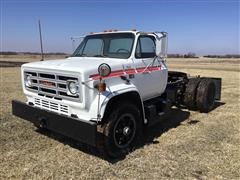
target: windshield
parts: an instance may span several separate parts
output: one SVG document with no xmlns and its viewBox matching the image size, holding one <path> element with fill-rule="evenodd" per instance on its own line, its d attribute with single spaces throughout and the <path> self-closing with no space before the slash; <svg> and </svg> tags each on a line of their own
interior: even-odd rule
<svg viewBox="0 0 240 180">
<path fill-rule="evenodd" d="M 130 57 L 132 50 L 134 39 L 134 34 L 130 33 L 113 33 L 109 34 L 104 34 L 92 35 L 86 36 L 82 43 L 81 43 L 75 51 L 72 56 L 75 57 L 101 57 L 120 58 L 124 58 L 126 59 Z"/>
</svg>

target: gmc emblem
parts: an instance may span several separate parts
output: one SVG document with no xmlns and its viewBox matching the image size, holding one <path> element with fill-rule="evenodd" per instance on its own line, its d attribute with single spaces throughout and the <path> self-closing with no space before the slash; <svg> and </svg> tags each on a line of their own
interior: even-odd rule
<svg viewBox="0 0 240 180">
<path fill-rule="evenodd" d="M 39 83 L 40 84 L 41 84 L 45 86 L 51 87 L 55 87 L 55 83 L 47 81 L 40 80 Z"/>
</svg>

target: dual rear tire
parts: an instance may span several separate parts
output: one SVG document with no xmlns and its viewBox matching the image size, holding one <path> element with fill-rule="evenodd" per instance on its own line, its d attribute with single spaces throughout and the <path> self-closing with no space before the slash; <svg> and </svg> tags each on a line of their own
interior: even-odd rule
<svg viewBox="0 0 240 180">
<path fill-rule="evenodd" d="M 216 87 L 214 81 L 210 79 L 204 78 L 206 79 L 202 79 L 199 84 L 197 90 L 196 101 L 197 109 L 201 112 L 207 113 L 207 112 L 211 111 L 214 107 L 215 103 L 216 91 Z"/>
<path fill-rule="evenodd" d="M 209 78 L 191 78 L 193 79 L 189 79 L 189 81 L 187 85 L 186 84 L 186 89 L 184 95 L 184 103 L 188 109 L 193 110 L 198 110 L 201 112 L 206 113 L 210 111 L 214 108 L 215 102 L 216 92 L 216 88 L 215 84 L 213 80 Z"/>
</svg>

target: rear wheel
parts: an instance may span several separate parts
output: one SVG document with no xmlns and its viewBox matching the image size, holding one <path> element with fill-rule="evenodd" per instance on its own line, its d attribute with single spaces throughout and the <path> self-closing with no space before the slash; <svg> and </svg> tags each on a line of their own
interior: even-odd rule
<svg viewBox="0 0 240 180">
<path fill-rule="evenodd" d="M 127 103 L 125 103 L 114 109 L 112 110 L 109 115 L 106 123 L 104 126 L 104 150 L 108 156 L 116 158 L 116 157 L 120 157 L 126 154 L 130 151 L 131 151 L 134 146 L 138 140 L 137 140 L 139 136 L 138 136 L 141 132 L 142 127 L 140 121 L 140 113 L 138 109 L 135 105 Z"/>
<path fill-rule="evenodd" d="M 205 78 L 206 79 L 201 79 L 201 81 L 198 86 L 197 91 L 196 99 L 197 107 L 200 111 L 201 112 L 207 113 L 207 112 L 211 111 L 214 107 L 216 92 L 216 87 L 213 81 L 213 80 Z"/>
<path fill-rule="evenodd" d="M 188 109 L 192 110 L 196 110 L 197 106 L 196 99 L 197 92 L 197 88 L 199 84 L 201 79 L 199 78 L 193 78 L 189 79 L 188 83 L 187 83 L 184 95 L 184 103 Z"/>
</svg>

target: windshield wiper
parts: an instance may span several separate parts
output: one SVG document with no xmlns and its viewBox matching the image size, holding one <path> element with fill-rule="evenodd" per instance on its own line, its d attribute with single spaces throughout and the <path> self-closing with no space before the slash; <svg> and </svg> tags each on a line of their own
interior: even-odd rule
<svg viewBox="0 0 240 180">
<path fill-rule="evenodd" d="M 72 57 L 86 57 L 88 55 L 84 54 L 78 54 L 74 56 Z"/>
<path fill-rule="evenodd" d="M 107 57 L 109 56 L 98 54 L 100 55 L 95 55 L 92 57 Z"/>
</svg>

